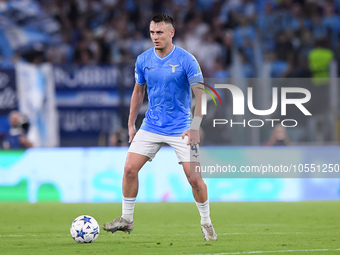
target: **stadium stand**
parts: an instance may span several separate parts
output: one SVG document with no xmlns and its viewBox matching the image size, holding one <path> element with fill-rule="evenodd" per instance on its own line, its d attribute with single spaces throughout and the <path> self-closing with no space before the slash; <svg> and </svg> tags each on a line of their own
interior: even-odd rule
<svg viewBox="0 0 340 255">
<path fill-rule="evenodd" d="M 255 1 L 245 0 L 232 0 L 228 1 L 218 0 L 207 1 L 199 0 L 144 1 L 134 0 L 29 0 L 25 1 L 11 0 L 0 2 L 0 68 L 10 68 L 21 59 L 38 65 L 43 62 L 66 68 L 81 67 L 94 65 L 105 66 L 116 66 L 121 76 L 119 92 L 120 104 L 126 104 L 126 94 L 132 90 L 133 80 L 127 77 L 132 70 L 137 55 L 152 46 L 148 34 L 149 21 L 154 14 L 160 12 L 168 12 L 172 14 L 176 22 L 175 44 L 184 48 L 196 56 L 206 77 L 217 78 L 237 77 L 250 78 L 254 77 L 291 78 L 329 77 L 332 61 L 338 61 L 340 57 L 339 35 L 340 31 L 340 0 L 259 0 Z M 121 110 L 118 117 L 119 123 L 113 131 L 104 131 L 114 133 L 126 124 L 127 110 Z M 299 132 L 291 137 L 296 142 L 311 142 L 315 132 L 307 136 Z M 333 77 L 339 77 L 338 65 Z M 265 141 L 269 137 L 262 137 L 258 143 Z M 225 143 L 235 143 L 226 138 Z M 329 138 L 323 137 L 324 143 Z M 317 64 L 322 62 L 322 66 Z"/>
</svg>

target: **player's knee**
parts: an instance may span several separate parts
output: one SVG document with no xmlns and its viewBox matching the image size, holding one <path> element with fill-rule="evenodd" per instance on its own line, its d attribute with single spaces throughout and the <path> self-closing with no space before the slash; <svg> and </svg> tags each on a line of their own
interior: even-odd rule
<svg viewBox="0 0 340 255">
<path fill-rule="evenodd" d="M 204 189 L 205 185 L 205 184 L 202 178 L 190 178 L 188 179 L 190 184 L 194 190 L 200 190 Z"/>
<path fill-rule="evenodd" d="M 138 170 L 131 164 L 126 164 L 124 170 L 124 177 L 129 179 L 133 179 L 137 177 L 138 173 Z"/>
</svg>

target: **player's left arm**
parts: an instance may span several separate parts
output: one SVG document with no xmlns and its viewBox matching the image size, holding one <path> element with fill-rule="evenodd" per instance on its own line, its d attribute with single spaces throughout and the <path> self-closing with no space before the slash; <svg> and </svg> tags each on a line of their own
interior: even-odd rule
<svg viewBox="0 0 340 255">
<path fill-rule="evenodd" d="M 190 141 L 190 144 L 193 146 L 200 143 L 200 136 L 199 132 L 200 126 L 203 116 L 201 112 L 202 104 L 202 94 L 205 92 L 201 89 L 205 89 L 204 88 L 203 84 L 193 85 L 192 88 L 193 92 L 196 99 L 196 103 L 194 111 L 194 115 L 189 132 L 190 132 L 188 142 Z"/>
<path fill-rule="evenodd" d="M 204 86 L 199 82 L 203 82 L 203 76 L 199 64 L 194 56 L 190 55 L 186 60 L 185 65 L 186 63 L 186 72 L 189 84 L 190 84 L 196 99 L 196 104 L 194 112 L 194 116 L 189 130 L 183 132 L 182 136 L 183 140 L 186 135 L 187 135 L 189 139 L 187 144 L 193 146 L 194 146 L 200 142 L 200 138 L 199 131 L 200 125 L 202 118 L 201 109 L 202 101 L 202 97 Z"/>
</svg>

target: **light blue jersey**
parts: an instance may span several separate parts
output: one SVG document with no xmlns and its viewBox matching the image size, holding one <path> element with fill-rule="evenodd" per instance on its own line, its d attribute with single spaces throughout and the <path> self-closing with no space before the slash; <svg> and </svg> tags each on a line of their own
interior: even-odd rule
<svg viewBox="0 0 340 255">
<path fill-rule="evenodd" d="M 196 85 L 198 81 L 203 82 L 203 76 L 199 64 L 193 55 L 181 48 L 173 45 L 172 51 L 164 57 L 159 57 L 154 48 L 149 49 L 137 57 L 135 72 L 135 79 L 137 84 L 142 85 L 147 85 L 148 98 L 149 102 L 149 106 L 142 124 L 141 129 L 158 134 L 174 136 L 180 136 L 186 130 L 190 129 L 190 114 L 191 86 Z"/>
</svg>

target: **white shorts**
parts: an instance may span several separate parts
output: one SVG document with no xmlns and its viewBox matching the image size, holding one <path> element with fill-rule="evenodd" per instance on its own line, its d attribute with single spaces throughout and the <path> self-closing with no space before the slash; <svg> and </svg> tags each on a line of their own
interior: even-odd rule
<svg viewBox="0 0 340 255">
<path fill-rule="evenodd" d="M 162 135 L 150 132 L 140 129 L 136 134 L 129 148 L 128 152 L 132 152 L 149 157 L 149 161 L 152 161 L 156 154 L 164 144 L 168 144 L 169 146 L 173 147 L 176 153 L 179 163 L 186 162 L 200 162 L 199 149 L 199 145 L 193 146 L 187 145 L 188 138 L 186 135 L 184 139 L 180 136 L 172 136 Z"/>
</svg>

